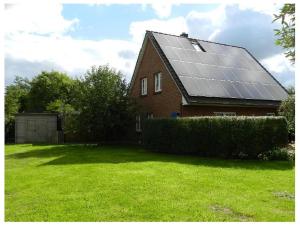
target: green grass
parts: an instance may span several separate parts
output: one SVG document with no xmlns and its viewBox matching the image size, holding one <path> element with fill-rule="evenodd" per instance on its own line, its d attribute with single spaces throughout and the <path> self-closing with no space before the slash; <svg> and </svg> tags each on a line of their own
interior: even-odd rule
<svg viewBox="0 0 300 225">
<path fill-rule="evenodd" d="M 289 162 L 275 162 L 228 160 L 200 158 L 196 156 L 171 155 L 154 153 L 135 147 L 114 147 L 108 146 L 100 147 L 77 145 L 6 145 L 5 177 L 5 221 L 12 221 L 295 221 L 294 211 L 295 207 L 294 196 L 294 165 Z"/>
</svg>

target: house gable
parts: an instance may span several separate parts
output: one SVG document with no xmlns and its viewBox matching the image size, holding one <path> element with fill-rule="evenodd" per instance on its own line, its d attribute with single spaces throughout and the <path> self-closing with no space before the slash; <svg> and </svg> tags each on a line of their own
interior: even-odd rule
<svg viewBox="0 0 300 225">
<path fill-rule="evenodd" d="M 130 93 L 131 97 L 135 98 L 137 102 L 142 108 L 145 113 L 153 114 L 155 118 L 156 117 L 169 117 L 173 113 L 180 113 L 181 109 L 182 97 L 180 90 L 173 79 L 169 71 L 150 38 L 146 34 L 140 54 L 138 58 L 134 74 L 131 81 L 130 88 Z M 161 84 L 162 90 L 158 93 L 155 92 L 154 87 L 154 77 L 156 73 L 161 73 Z M 141 96 L 141 80 L 147 77 L 147 95 Z"/>
</svg>

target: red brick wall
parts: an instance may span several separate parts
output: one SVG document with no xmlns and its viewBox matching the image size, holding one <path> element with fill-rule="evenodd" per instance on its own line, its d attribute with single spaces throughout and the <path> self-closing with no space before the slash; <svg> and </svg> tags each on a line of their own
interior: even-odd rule
<svg viewBox="0 0 300 225">
<path fill-rule="evenodd" d="M 175 83 L 172 78 L 154 47 L 149 39 L 145 49 L 144 56 L 142 60 L 134 82 L 132 87 L 131 96 L 134 97 L 142 108 L 144 112 L 153 113 L 154 117 L 170 117 L 172 112 L 180 112 L 181 106 L 181 94 Z M 158 94 L 154 92 L 154 74 L 161 71 L 162 75 L 161 82 L 162 88 L 162 92 Z M 147 77 L 147 96 L 140 96 L 140 80 L 145 77 Z"/>
<path fill-rule="evenodd" d="M 190 116 L 210 116 L 214 115 L 214 112 L 236 112 L 237 117 L 238 116 L 242 115 L 249 116 L 254 116 L 252 115 L 259 116 L 264 116 L 268 113 L 276 113 L 276 109 L 274 108 L 267 108 L 247 107 L 228 107 L 208 106 L 182 106 L 182 115 L 183 117 Z"/>
</svg>

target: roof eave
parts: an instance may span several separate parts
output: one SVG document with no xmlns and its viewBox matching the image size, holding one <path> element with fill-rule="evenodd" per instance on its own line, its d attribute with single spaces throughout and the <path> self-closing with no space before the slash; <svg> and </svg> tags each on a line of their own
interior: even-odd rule
<svg viewBox="0 0 300 225">
<path fill-rule="evenodd" d="M 209 105 L 228 106 L 237 106 L 242 107 L 240 106 L 249 107 L 265 107 L 276 108 L 280 105 L 281 101 L 267 100 L 244 99 L 234 99 L 228 98 L 208 97 L 203 97 L 189 96 L 188 102 L 189 101 L 188 105 Z"/>
<path fill-rule="evenodd" d="M 143 57 L 145 50 L 148 40 L 148 32 L 149 34 L 148 30 L 145 34 L 144 40 L 143 41 L 142 46 L 139 53 L 136 63 L 134 71 L 132 76 L 131 79 L 129 86 L 129 93 L 131 92 L 133 84 L 135 80 L 136 75 L 138 71 L 139 67 Z"/>
<path fill-rule="evenodd" d="M 149 38 L 151 41 L 155 49 L 157 50 L 158 54 L 161 58 L 166 67 L 174 81 L 180 92 L 186 100 L 188 104 L 190 103 L 189 100 L 189 96 L 186 90 L 183 85 L 174 69 L 170 63 L 168 59 L 161 48 L 159 44 L 156 40 L 152 32 L 150 31 L 146 31 L 149 32 Z"/>
</svg>

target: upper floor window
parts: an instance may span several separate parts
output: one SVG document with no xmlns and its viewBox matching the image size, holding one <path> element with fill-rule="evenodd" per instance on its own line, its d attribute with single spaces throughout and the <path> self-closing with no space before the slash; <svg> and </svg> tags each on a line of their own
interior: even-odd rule
<svg viewBox="0 0 300 225">
<path fill-rule="evenodd" d="M 155 92 L 159 92 L 162 91 L 161 86 L 161 77 L 162 77 L 161 73 L 157 73 L 157 75 L 156 73 L 154 77 L 155 77 L 154 81 L 155 79 L 155 85 L 154 83 L 155 87 Z"/>
<path fill-rule="evenodd" d="M 236 112 L 214 112 L 214 115 L 217 116 L 236 116 Z"/>
<path fill-rule="evenodd" d="M 141 81 L 141 95 L 147 95 L 147 78 L 143 78 Z"/>
</svg>

